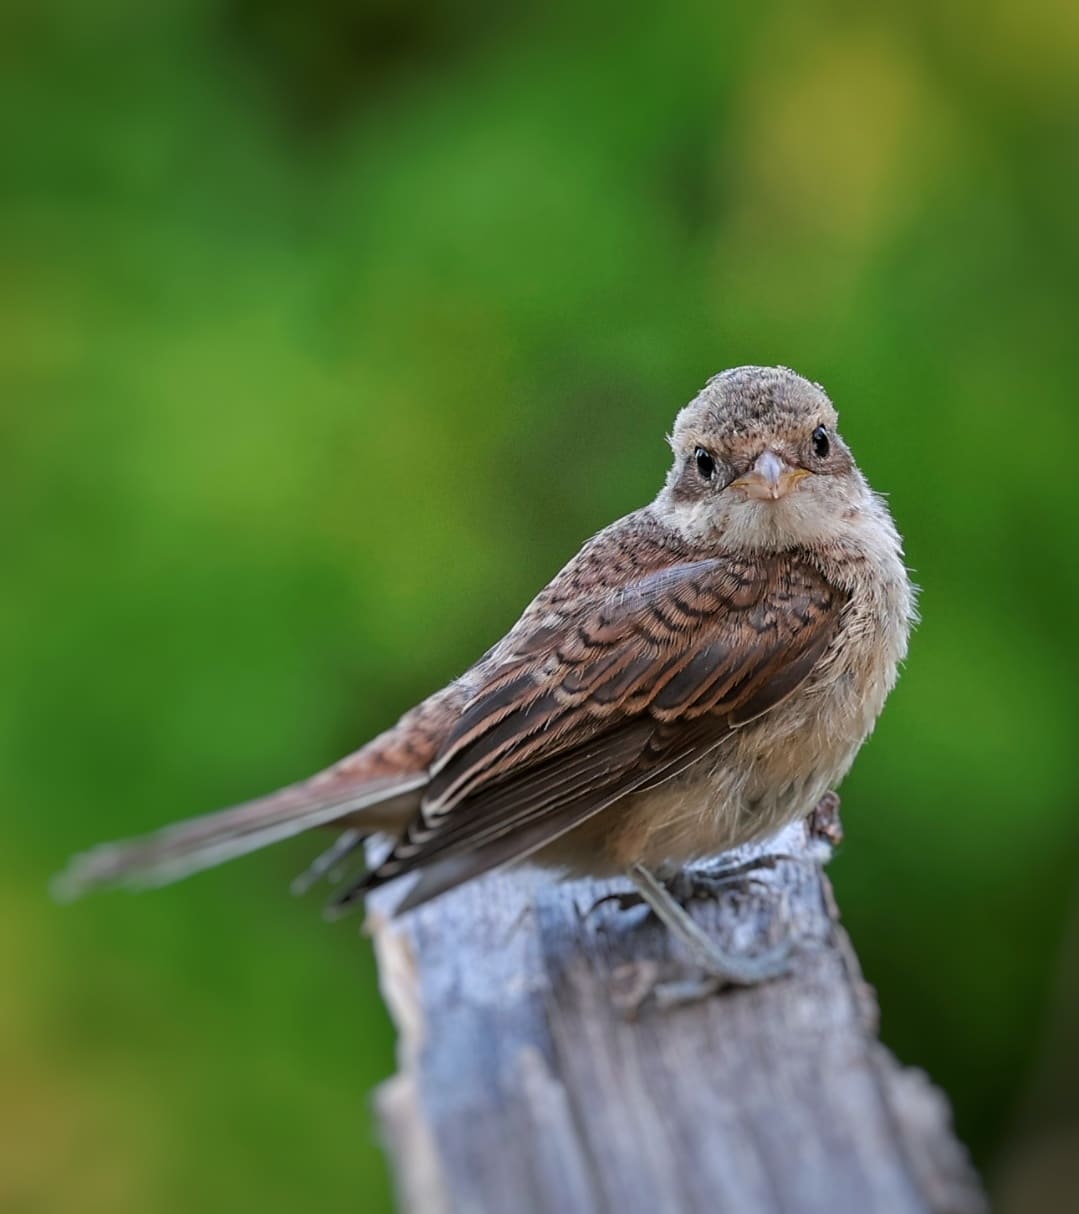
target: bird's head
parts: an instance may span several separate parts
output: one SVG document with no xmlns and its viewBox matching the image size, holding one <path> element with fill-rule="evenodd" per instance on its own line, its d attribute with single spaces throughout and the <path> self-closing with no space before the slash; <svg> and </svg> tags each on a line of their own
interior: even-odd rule
<svg viewBox="0 0 1079 1214">
<path fill-rule="evenodd" d="M 817 546 L 841 538 L 873 504 L 873 495 L 837 432 L 837 413 L 823 389 L 785 368 L 742 367 L 716 375 L 678 415 L 671 438 L 675 461 L 657 504 L 670 525 L 693 541 L 719 539 L 736 548 L 777 551 L 794 546 Z"/>
</svg>

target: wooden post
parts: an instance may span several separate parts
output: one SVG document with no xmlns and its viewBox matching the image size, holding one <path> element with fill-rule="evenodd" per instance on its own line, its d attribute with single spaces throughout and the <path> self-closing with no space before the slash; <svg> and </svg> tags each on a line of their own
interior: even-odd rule
<svg viewBox="0 0 1079 1214">
<path fill-rule="evenodd" d="M 542 873 L 516 869 L 470 884 L 395 922 L 379 912 L 389 903 L 376 898 L 370 912 L 385 996 L 399 1031 L 399 1073 L 378 1090 L 377 1105 L 404 1209 L 417 1214 L 697 1214 L 978 1214 L 986 1208 L 981 1186 L 952 1130 L 948 1102 L 920 1071 L 902 1068 L 876 1038 L 877 1008 L 839 918 L 821 863 L 831 854 L 826 839 L 799 823 L 762 848 L 744 850 L 728 860 L 768 851 L 792 857 L 754 875 L 748 885 L 691 904 L 694 915 L 728 950 L 755 953 L 793 934 L 798 946 L 792 975 L 753 989 L 733 989 L 687 1006 L 660 1008 L 646 1000 L 632 1018 L 616 1005 L 641 980 L 686 964 L 660 927 L 642 911 L 590 906 L 625 883 L 557 882 Z"/>
</svg>

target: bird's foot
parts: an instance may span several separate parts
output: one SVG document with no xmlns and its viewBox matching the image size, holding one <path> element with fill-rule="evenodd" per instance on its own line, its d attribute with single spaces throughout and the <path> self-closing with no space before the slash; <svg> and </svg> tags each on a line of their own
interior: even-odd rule
<svg viewBox="0 0 1079 1214">
<path fill-rule="evenodd" d="M 752 857 L 739 863 L 696 864 L 661 878 L 666 889 L 684 908 L 696 899 L 712 899 L 717 895 L 732 889 L 743 890 L 751 886 L 764 887 L 766 883 L 757 876 L 762 870 L 772 870 L 782 861 L 797 862 L 797 858 L 783 853 L 768 853 Z"/>
<path fill-rule="evenodd" d="M 616 1005 L 626 1015 L 633 1016 L 649 1000 L 663 1009 L 699 1000 L 731 986 L 750 987 L 790 973 L 794 944 L 790 938 L 775 948 L 752 957 L 730 954 L 720 947 L 692 917 L 674 894 L 648 868 L 636 864 L 630 871 L 640 900 L 650 908 L 692 958 L 693 968 L 672 974 L 657 962 L 647 961 L 632 963 L 616 971 L 612 996 Z M 745 866 L 739 865 L 733 878 L 742 879 Z"/>
<path fill-rule="evenodd" d="M 735 864 L 695 865 L 691 868 L 682 868 L 657 877 L 670 895 L 683 909 L 696 899 L 710 899 L 730 890 L 743 890 L 754 885 L 764 887 L 765 883 L 754 875 L 762 870 L 773 869 L 780 861 L 797 859 L 779 852 L 757 856 Z M 656 912 L 639 889 L 609 893 L 596 900 L 583 916 L 586 921 L 602 908 L 612 905 L 619 913 L 645 907 L 650 915 Z"/>
</svg>

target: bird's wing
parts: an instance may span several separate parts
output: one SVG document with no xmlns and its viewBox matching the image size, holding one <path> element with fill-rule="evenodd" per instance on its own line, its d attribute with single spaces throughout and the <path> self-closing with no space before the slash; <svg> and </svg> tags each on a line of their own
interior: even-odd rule
<svg viewBox="0 0 1079 1214">
<path fill-rule="evenodd" d="M 542 623 L 532 638 L 520 637 L 510 658 L 498 664 L 471 696 L 435 758 L 419 810 L 391 855 L 359 886 L 342 893 L 342 905 L 370 887 L 434 863 L 440 866 L 405 900 L 409 906 L 496 865 L 537 850 L 623 796 L 666 779 L 723 740 L 730 731 L 775 707 L 806 678 L 828 647 L 846 599 L 811 563 L 795 557 L 779 555 L 748 560 L 726 556 L 672 565 L 592 601 L 585 609 Z"/>
</svg>

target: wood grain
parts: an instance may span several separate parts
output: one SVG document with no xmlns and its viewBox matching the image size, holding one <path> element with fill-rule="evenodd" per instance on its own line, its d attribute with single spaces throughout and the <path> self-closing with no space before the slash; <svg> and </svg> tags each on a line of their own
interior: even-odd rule
<svg viewBox="0 0 1079 1214">
<path fill-rule="evenodd" d="M 799 947 L 792 976 L 754 989 L 729 991 L 689 1006 L 661 1009 L 646 1003 L 633 1020 L 618 1011 L 611 994 L 650 966 L 670 973 L 685 966 L 657 924 L 611 904 L 585 915 L 599 896 L 628 887 L 620 883 L 556 882 L 524 868 L 474 882 L 397 921 L 385 916 L 388 899 L 373 898 L 370 916 L 385 996 L 400 1032 L 400 1073 L 381 1088 L 376 1101 L 404 1209 L 423 1214 L 616 1211 L 759 1214 L 976 1214 L 986 1209 L 981 1187 L 951 1129 L 948 1103 L 920 1071 L 902 1068 L 876 1038 L 877 1008 L 839 919 L 821 863 L 829 846 L 798 823 L 765 847 L 733 853 L 726 861 L 769 850 L 790 856 L 745 887 L 692 903 L 695 916 L 727 949 L 754 952 L 793 934 Z"/>
</svg>

